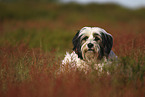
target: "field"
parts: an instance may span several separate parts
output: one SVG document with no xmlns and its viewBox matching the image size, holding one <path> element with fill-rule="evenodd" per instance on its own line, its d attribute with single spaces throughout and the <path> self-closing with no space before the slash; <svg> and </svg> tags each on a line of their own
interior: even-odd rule
<svg viewBox="0 0 145 97">
<path fill-rule="evenodd" d="M 0 2 L 0 97 L 145 97 L 145 13 L 145 8 L 134 10 L 127 9 L 114 4 L 102 4 L 104 5 L 97 4 L 81 5 L 73 3 L 69 4 L 50 3 L 36 2 L 18 2 L 12 3 Z M 117 67 L 113 65 L 106 70 L 110 72 L 109 76 L 105 71 L 100 75 L 98 75 L 98 71 L 94 70 L 91 72 L 86 74 L 82 71 L 73 71 L 73 69 L 69 72 L 65 72 L 59 75 L 56 73 L 58 70 L 66 51 L 72 52 L 72 39 L 77 31 L 85 26 L 97 26 L 105 29 L 108 33 L 112 34 L 114 39 L 113 50 L 119 58 L 119 62 Z"/>
</svg>

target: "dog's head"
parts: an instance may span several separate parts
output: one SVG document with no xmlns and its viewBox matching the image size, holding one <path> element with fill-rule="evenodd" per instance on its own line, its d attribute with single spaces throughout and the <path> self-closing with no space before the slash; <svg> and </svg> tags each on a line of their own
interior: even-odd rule
<svg viewBox="0 0 145 97">
<path fill-rule="evenodd" d="M 101 60 L 105 55 L 107 58 L 112 48 L 113 44 L 113 39 L 111 35 L 112 34 L 107 33 L 105 30 L 98 27 L 84 27 L 79 31 L 77 32 L 72 41 L 74 46 L 73 49 L 80 59 L 86 60 L 89 61 L 95 60 L 96 61 Z"/>
</svg>

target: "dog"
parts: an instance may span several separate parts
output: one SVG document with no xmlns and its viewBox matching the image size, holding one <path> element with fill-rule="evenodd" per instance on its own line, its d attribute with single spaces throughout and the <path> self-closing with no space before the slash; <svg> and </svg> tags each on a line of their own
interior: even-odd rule
<svg viewBox="0 0 145 97">
<path fill-rule="evenodd" d="M 70 69 L 73 68 L 79 69 L 80 70 L 84 70 L 85 72 L 91 70 L 91 68 L 102 71 L 103 66 L 106 65 L 110 64 L 113 62 L 111 61 L 117 60 L 117 56 L 115 54 L 112 50 L 113 43 L 113 39 L 112 35 L 108 33 L 103 29 L 99 27 L 83 27 L 82 29 L 77 32 L 72 41 L 73 45 L 73 52 L 71 54 L 67 52 L 63 60 L 62 59 L 62 63 L 61 68 L 63 72 L 65 67 L 67 63 L 67 65 Z"/>
</svg>

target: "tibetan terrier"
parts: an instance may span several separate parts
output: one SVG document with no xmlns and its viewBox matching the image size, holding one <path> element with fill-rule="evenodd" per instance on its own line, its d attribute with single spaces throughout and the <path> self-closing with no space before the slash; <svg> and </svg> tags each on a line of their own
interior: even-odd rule
<svg viewBox="0 0 145 97">
<path fill-rule="evenodd" d="M 113 60 L 117 60 L 117 57 L 111 49 L 112 49 L 113 43 L 113 38 L 111 34 L 107 33 L 104 29 L 97 27 L 84 27 L 79 31 L 77 32 L 72 41 L 73 43 L 73 52 L 70 54 L 67 52 L 64 59 L 63 58 L 61 68 L 63 68 L 64 68 L 66 64 L 69 65 L 69 68 L 73 68 L 82 69 L 86 71 L 86 70 L 90 70 L 92 67 L 96 69 L 101 68 L 101 71 L 104 65 L 112 63 Z M 65 69 L 62 69 L 63 70 Z"/>
</svg>

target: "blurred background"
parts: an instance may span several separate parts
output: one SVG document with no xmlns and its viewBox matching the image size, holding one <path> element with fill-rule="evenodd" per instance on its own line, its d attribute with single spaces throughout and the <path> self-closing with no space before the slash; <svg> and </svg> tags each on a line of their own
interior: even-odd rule
<svg viewBox="0 0 145 97">
<path fill-rule="evenodd" d="M 0 97 L 144 97 L 145 92 L 145 0 L 0 0 Z M 91 70 L 87 73 L 75 68 L 69 69 L 71 64 L 67 64 L 64 74 L 59 72 L 60 70 L 61 62 L 66 52 L 67 51 L 71 53 L 73 48 L 72 41 L 75 34 L 84 26 L 96 26 L 100 27 L 104 29 L 113 36 L 113 50 L 118 57 L 118 62 L 113 62 L 113 64 L 104 66 L 102 72 L 99 70 L 93 69 L 93 64 L 91 64 Z"/>
<path fill-rule="evenodd" d="M 112 34 L 114 38 L 114 45 L 113 49 L 119 53 L 118 49 L 124 47 L 127 49 L 128 45 L 135 47 L 144 47 L 143 37 L 145 36 L 144 31 L 145 33 L 145 0 L 0 0 L 0 46 L 3 47 L 8 46 L 13 46 L 26 45 L 31 48 L 40 48 L 46 51 L 51 51 L 52 49 L 58 52 L 58 55 L 64 54 L 65 51 L 72 51 L 73 46 L 71 41 L 76 32 L 80 29 L 85 26 L 97 26 L 105 29 L 107 32 Z M 137 44 L 133 45 L 133 41 L 138 42 Z"/>
<path fill-rule="evenodd" d="M 124 0 L 59 0 L 64 3 L 75 2 L 82 4 L 95 3 L 113 3 L 118 4 L 125 7 L 129 8 L 134 9 L 138 8 L 143 7 L 145 6 L 145 1 L 143 0 L 126 0 L 128 1 Z"/>
</svg>

